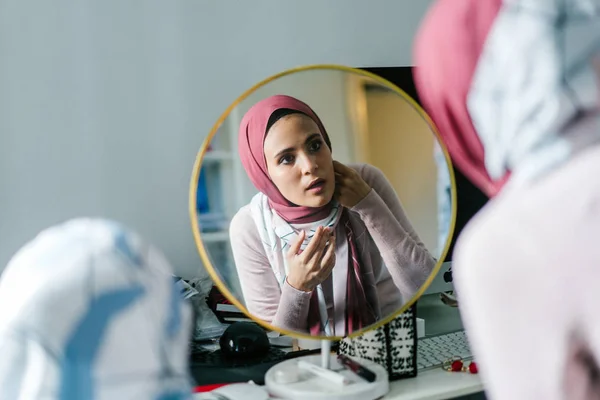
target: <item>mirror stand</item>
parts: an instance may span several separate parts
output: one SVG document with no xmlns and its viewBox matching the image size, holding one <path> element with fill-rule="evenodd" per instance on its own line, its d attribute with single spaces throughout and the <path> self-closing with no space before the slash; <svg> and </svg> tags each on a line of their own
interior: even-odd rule
<svg viewBox="0 0 600 400">
<path fill-rule="evenodd" d="M 284 361 L 271 367 L 267 372 L 265 378 L 265 386 L 269 393 L 278 398 L 290 400 L 311 400 L 315 399 L 332 400 L 376 400 L 389 392 L 389 380 L 387 370 L 376 363 L 353 358 L 376 374 L 376 379 L 373 383 L 366 381 L 353 372 L 343 367 L 335 355 L 331 353 L 331 340 L 321 340 L 321 355 L 310 355 Z"/>
<path fill-rule="evenodd" d="M 331 341 L 329 340 L 321 340 L 321 367 L 325 369 L 330 369 L 331 361 L 330 363 L 331 357 Z"/>
</svg>

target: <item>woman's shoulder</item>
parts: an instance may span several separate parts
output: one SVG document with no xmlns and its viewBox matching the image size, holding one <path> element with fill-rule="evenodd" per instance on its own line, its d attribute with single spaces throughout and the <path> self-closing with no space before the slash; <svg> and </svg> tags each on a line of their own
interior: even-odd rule
<svg viewBox="0 0 600 400">
<path fill-rule="evenodd" d="M 232 218 L 229 225 L 229 233 L 232 244 L 245 242 L 248 243 L 258 242 L 260 245 L 260 236 L 252 215 L 251 204 L 246 205 L 241 207 Z"/>
<path fill-rule="evenodd" d="M 254 221 L 252 215 L 251 205 L 248 204 L 241 207 L 234 215 L 231 220 L 230 225 L 230 231 L 234 229 L 245 229 L 250 228 L 254 226 L 254 229 L 256 229 Z"/>
</svg>

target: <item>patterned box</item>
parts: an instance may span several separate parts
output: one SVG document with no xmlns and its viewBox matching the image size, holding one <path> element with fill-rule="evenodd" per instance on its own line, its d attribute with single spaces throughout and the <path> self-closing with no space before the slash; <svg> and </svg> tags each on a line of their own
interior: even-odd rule
<svg viewBox="0 0 600 400">
<path fill-rule="evenodd" d="M 340 342 L 337 353 L 360 358 L 377 363 L 387 369 L 390 381 L 415 377 L 417 373 L 417 344 L 416 321 L 416 303 L 405 312 L 383 326 L 357 337 L 344 339 Z"/>
</svg>

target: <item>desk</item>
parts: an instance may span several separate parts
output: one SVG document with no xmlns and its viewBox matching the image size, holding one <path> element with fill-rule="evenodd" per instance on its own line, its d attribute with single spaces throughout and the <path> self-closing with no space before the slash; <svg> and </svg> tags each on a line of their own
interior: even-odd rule
<svg viewBox="0 0 600 400">
<path fill-rule="evenodd" d="M 389 400 L 445 400 L 454 399 L 458 400 L 485 399 L 483 385 L 479 376 L 467 373 L 451 373 L 440 368 L 429 370 L 419 373 L 417 377 L 404 379 L 390 382 L 390 392 L 382 399 Z M 457 330 L 463 328 L 458 309 L 445 306 L 439 300 L 438 295 L 429 295 L 421 298 L 417 304 L 417 316 L 425 319 L 425 328 L 428 335 Z"/>
<path fill-rule="evenodd" d="M 441 369 L 435 369 L 426 371 L 413 378 L 390 382 L 390 390 L 387 395 L 382 398 L 385 400 L 448 400 L 463 396 L 476 395 L 484 390 L 478 375 L 474 375 L 465 373 L 450 373 Z M 486 399 L 482 394 L 472 399 Z M 199 394 L 193 397 L 198 400 L 204 398 Z"/>
<path fill-rule="evenodd" d="M 439 368 L 419 373 L 417 377 L 390 382 L 390 391 L 384 399 L 397 400 L 446 400 L 465 396 L 469 399 L 485 399 L 483 385 L 479 376 L 466 373 L 450 373 Z M 443 305 L 439 299 L 439 294 L 421 296 L 417 303 L 417 317 L 425 319 L 425 329 L 427 334 L 431 335 L 463 329 L 462 323 L 458 309 Z"/>
<path fill-rule="evenodd" d="M 383 398 L 387 400 L 446 400 L 461 396 L 472 395 L 483 391 L 483 385 L 478 375 L 463 373 L 452 373 L 445 371 L 440 368 L 419 373 L 417 377 L 390 382 L 390 392 Z"/>
</svg>

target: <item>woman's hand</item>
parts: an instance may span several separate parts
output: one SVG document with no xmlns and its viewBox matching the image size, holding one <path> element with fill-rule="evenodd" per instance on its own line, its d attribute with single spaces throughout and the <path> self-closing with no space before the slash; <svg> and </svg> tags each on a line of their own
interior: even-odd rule
<svg viewBox="0 0 600 400">
<path fill-rule="evenodd" d="M 341 205 L 348 208 L 352 208 L 368 195 L 371 189 L 371 188 L 354 169 L 350 168 L 339 162 L 333 161 L 336 182 L 335 197 Z"/>
<path fill-rule="evenodd" d="M 300 291 L 311 292 L 319 284 L 323 282 L 330 274 L 335 264 L 335 236 L 330 229 L 319 226 L 304 251 L 300 252 L 301 245 L 305 237 L 305 233 L 303 230 L 297 240 L 292 244 L 290 249 L 286 255 L 289 267 L 289 273 L 287 277 L 288 284 Z"/>
</svg>

